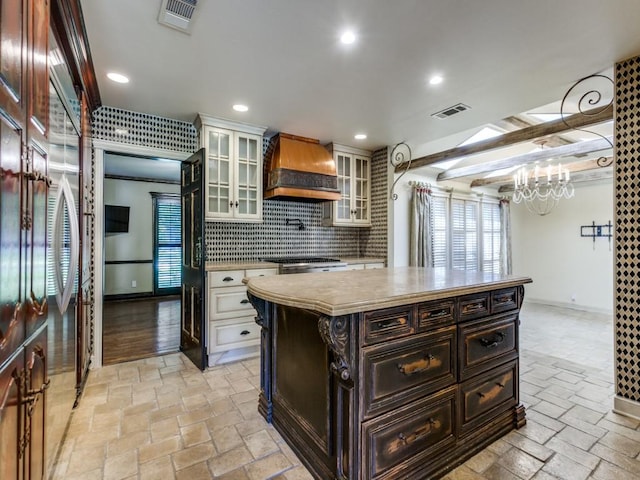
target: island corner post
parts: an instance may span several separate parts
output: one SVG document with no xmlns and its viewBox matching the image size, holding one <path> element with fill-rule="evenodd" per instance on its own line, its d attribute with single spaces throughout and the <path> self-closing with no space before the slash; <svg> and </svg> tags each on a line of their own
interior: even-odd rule
<svg viewBox="0 0 640 480">
<path fill-rule="evenodd" d="M 524 407 L 519 403 L 518 346 L 519 312 L 528 278 L 411 268 L 307 274 L 249 280 L 249 298 L 259 314 L 255 321 L 262 327 L 260 412 L 275 428 L 316 478 L 359 479 L 438 478 L 514 428 L 525 425 Z M 403 295 L 389 294 L 400 289 Z"/>
</svg>

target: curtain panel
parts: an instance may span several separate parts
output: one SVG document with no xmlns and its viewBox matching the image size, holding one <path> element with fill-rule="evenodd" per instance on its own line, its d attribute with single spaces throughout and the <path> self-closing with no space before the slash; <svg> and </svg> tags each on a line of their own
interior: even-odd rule
<svg viewBox="0 0 640 480">
<path fill-rule="evenodd" d="M 429 188 L 414 185 L 412 194 L 411 211 L 410 236 L 410 266 L 429 267 L 433 266 L 431 239 L 431 192 Z"/>
<path fill-rule="evenodd" d="M 500 202 L 501 228 L 500 254 L 501 274 L 512 274 L 511 236 L 510 202 L 506 199 L 502 199 Z"/>
</svg>

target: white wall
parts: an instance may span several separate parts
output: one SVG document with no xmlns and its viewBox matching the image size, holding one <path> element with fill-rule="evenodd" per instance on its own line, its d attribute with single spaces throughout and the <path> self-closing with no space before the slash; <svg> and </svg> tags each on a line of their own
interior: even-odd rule
<svg viewBox="0 0 640 480">
<path fill-rule="evenodd" d="M 551 213 L 542 217 L 528 212 L 523 204 L 511 204 L 513 263 L 513 274 L 531 276 L 533 283 L 525 286 L 525 300 L 566 306 L 609 313 L 613 311 L 613 245 L 605 238 L 596 238 L 595 245 L 592 239 L 580 237 L 580 226 L 593 223 L 604 224 L 613 219 L 613 189 L 612 180 L 595 183 L 576 185 L 574 198 L 561 201 Z"/>
<path fill-rule="evenodd" d="M 104 240 L 104 262 L 120 260 L 153 260 L 153 210 L 151 192 L 180 193 L 180 186 L 171 184 L 112 179 L 104 179 L 104 205 L 111 205 L 130 206 L 129 232 L 107 235 Z M 127 264 L 105 265 L 104 280 L 104 295 L 110 295 L 152 293 L 153 289 L 153 268 L 152 263 L 146 264 Z M 132 287 L 132 281 L 136 281 L 136 287 Z"/>
</svg>

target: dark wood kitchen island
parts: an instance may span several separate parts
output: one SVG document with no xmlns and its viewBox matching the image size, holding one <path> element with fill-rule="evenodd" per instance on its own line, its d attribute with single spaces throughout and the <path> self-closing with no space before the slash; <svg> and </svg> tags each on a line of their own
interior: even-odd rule
<svg viewBox="0 0 640 480">
<path fill-rule="evenodd" d="M 407 267 L 403 268 L 288 275 L 248 279 L 249 298 L 258 312 L 257 322 L 262 326 L 260 412 L 277 429 L 317 479 L 431 479 L 439 477 L 509 431 L 525 424 L 524 407 L 519 403 L 518 372 L 518 337 L 519 311 L 528 278 L 472 272 Z"/>
</svg>

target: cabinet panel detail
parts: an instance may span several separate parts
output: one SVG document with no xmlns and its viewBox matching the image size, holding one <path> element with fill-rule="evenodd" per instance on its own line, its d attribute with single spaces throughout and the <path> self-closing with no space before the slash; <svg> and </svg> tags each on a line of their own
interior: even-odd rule
<svg viewBox="0 0 640 480">
<path fill-rule="evenodd" d="M 504 289 L 491 292 L 491 313 L 497 313 L 518 309 L 517 289 L 515 288 Z"/>
<path fill-rule="evenodd" d="M 490 310 L 489 307 L 489 293 L 484 293 L 480 294 L 476 294 L 460 297 L 458 301 L 458 321 L 464 321 L 488 315 Z"/>
<path fill-rule="evenodd" d="M 517 326 L 518 318 L 517 314 L 505 315 L 487 320 L 477 321 L 459 326 L 460 350 L 460 378 L 464 379 L 488 369 L 496 365 L 517 357 Z"/>
<path fill-rule="evenodd" d="M 365 342 L 369 344 L 381 341 L 408 335 L 414 332 L 412 317 L 413 317 L 413 308 L 402 307 L 400 308 L 395 308 L 378 311 L 364 313 Z"/>
<path fill-rule="evenodd" d="M 421 400 L 364 424 L 364 441 L 366 462 L 363 466 L 367 474 L 364 478 L 401 478 L 403 463 L 416 463 L 427 458 L 436 451 L 454 442 L 455 423 L 455 386 L 433 397 Z"/>
<path fill-rule="evenodd" d="M 363 375 L 364 389 L 366 393 L 365 417 L 382 412 L 411 400 L 452 384 L 456 379 L 456 327 L 452 326 L 432 333 L 395 341 L 389 344 L 364 349 Z"/>
<path fill-rule="evenodd" d="M 431 302 L 418 305 L 418 322 L 417 331 L 423 331 L 431 329 L 435 327 L 447 325 L 454 322 L 455 306 L 455 301 L 446 301 L 442 302 Z"/>
<path fill-rule="evenodd" d="M 503 412 L 508 408 L 516 405 L 518 400 L 517 387 L 517 362 L 514 361 L 498 369 L 493 370 L 485 374 L 461 384 L 459 390 L 460 424 L 461 432 L 466 433 L 470 430 L 488 421 L 496 414 Z"/>
</svg>

